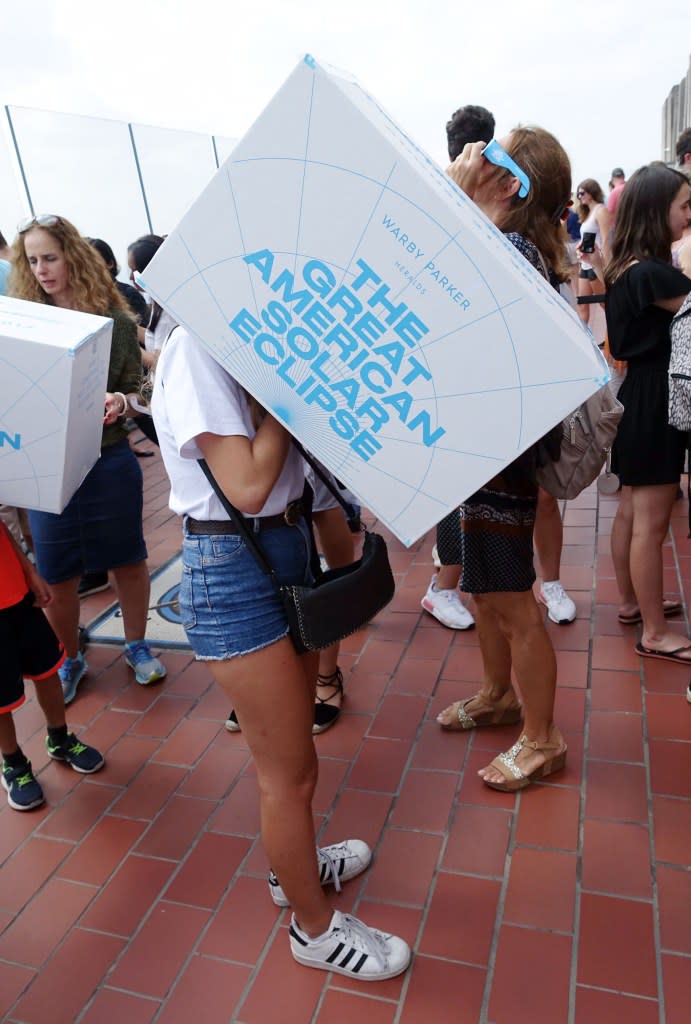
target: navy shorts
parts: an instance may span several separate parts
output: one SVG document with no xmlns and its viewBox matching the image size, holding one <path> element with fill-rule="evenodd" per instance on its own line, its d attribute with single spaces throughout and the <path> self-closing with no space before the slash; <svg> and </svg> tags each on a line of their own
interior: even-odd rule
<svg viewBox="0 0 691 1024">
<path fill-rule="evenodd" d="M 32 511 L 29 516 L 37 564 L 40 573 L 49 584 L 60 583 L 87 573 L 103 571 L 141 562 L 147 557 L 142 525 L 143 485 L 141 469 L 127 439 L 102 449 L 101 456 L 61 514 Z"/>
<path fill-rule="evenodd" d="M 62 647 L 42 610 L 34 606 L 34 596 L 29 592 L 20 602 L 8 608 L 0 610 L 0 649 L 2 653 L 0 664 L 0 713 L 7 713 L 20 706 L 25 701 L 24 684 L 25 677 L 37 682 L 53 675 L 64 661 L 65 655 Z"/>
<path fill-rule="evenodd" d="M 183 547 L 183 569 L 179 600 L 182 624 L 198 660 L 226 660 L 264 648 L 288 635 L 288 625 L 282 603 L 269 577 L 260 569 L 242 537 L 235 535 L 190 535 L 185 531 Z M 281 583 L 303 584 L 311 582 L 309 534 L 303 520 L 298 526 L 281 526 L 257 533 L 256 538 Z"/>
</svg>

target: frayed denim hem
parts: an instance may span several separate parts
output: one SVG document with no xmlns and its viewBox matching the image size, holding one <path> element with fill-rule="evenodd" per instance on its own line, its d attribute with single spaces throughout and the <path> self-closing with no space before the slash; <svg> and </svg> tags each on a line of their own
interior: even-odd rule
<svg viewBox="0 0 691 1024">
<path fill-rule="evenodd" d="M 264 649 L 280 641 L 289 635 L 289 629 L 287 626 L 285 632 L 279 636 L 245 651 L 228 654 L 223 657 L 219 657 L 199 655 L 195 654 L 195 661 L 212 662 L 228 661 L 238 657 L 242 657 Z"/>
</svg>

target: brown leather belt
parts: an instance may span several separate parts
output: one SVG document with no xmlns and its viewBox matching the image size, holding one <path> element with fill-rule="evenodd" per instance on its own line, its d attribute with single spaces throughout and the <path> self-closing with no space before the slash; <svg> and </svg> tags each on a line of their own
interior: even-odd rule
<svg viewBox="0 0 691 1024">
<path fill-rule="evenodd" d="M 295 526 L 303 513 L 301 501 L 297 500 L 290 503 L 283 513 L 271 516 L 251 518 L 245 516 L 245 521 L 249 529 L 256 532 L 288 525 Z M 217 520 L 201 521 L 188 516 L 185 521 L 187 532 L 192 535 L 238 535 L 240 532 L 231 520 Z"/>
</svg>

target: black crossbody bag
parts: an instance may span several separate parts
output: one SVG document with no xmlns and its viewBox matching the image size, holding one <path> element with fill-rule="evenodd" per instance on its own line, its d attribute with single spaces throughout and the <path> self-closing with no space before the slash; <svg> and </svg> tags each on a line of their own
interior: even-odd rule
<svg viewBox="0 0 691 1024">
<path fill-rule="evenodd" d="M 229 501 L 217 483 L 205 460 L 199 459 L 199 465 L 234 525 L 247 544 L 259 567 L 270 579 L 282 601 L 289 625 L 290 636 L 298 654 L 321 650 L 357 631 L 372 620 L 394 597 L 395 584 L 384 538 L 377 533 L 365 530 L 361 557 L 349 565 L 324 572 L 320 569 L 312 586 L 281 584 L 273 568 L 260 548 L 244 517 Z M 343 508 L 347 516 L 351 512 L 348 505 L 312 457 L 293 441 L 301 455 Z"/>
</svg>

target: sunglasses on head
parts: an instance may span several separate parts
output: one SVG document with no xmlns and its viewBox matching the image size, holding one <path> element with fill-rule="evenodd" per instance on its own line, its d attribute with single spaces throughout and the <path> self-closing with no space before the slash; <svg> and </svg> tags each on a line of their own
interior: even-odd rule
<svg viewBox="0 0 691 1024">
<path fill-rule="evenodd" d="M 523 170 L 509 155 L 497 140 L 493 139 L 486 146 L 481 154 L 490 162 L 495 165 L 505 169 L 518 180 L 520 185 L 518 193 L 520 198 L 525 198 L 529 193 L 531 186 L 530 180 L 528 176 Z"/>
<path fill-rule="evenodd" d="M 60 222 L 60 218 L 55 215 L 36 215 L 28 218 L 18 224 L 17 229 L 18 234 L 22 234 L 26 232 L 31 228 L 35 226 L 44 227 L 54 227 Z"/>
</svg>

